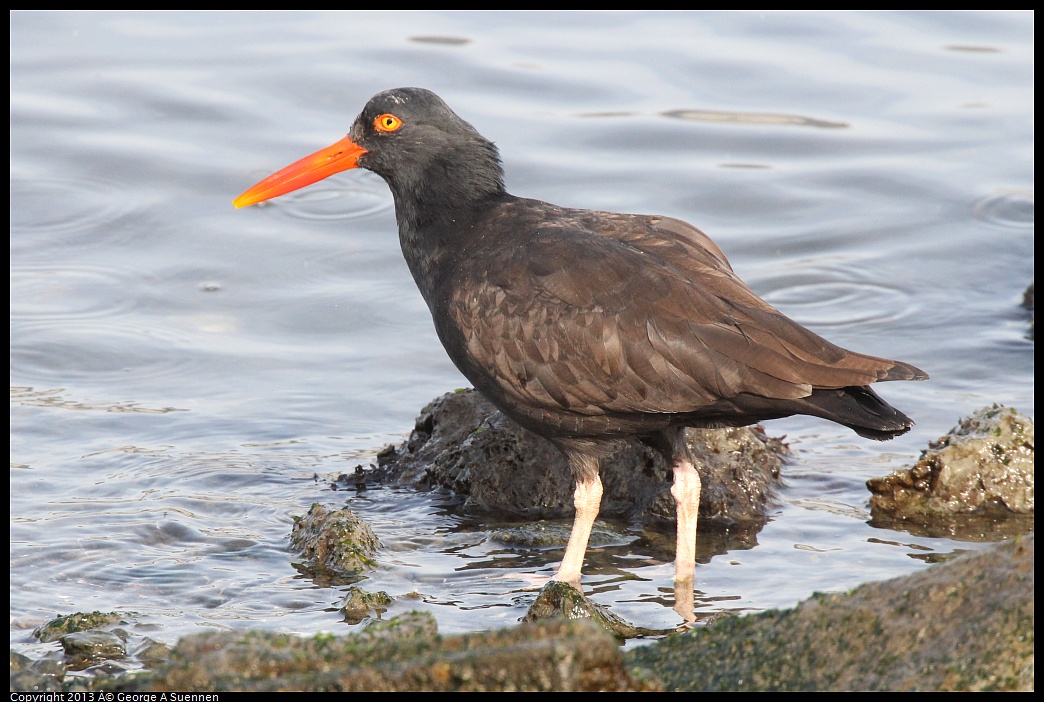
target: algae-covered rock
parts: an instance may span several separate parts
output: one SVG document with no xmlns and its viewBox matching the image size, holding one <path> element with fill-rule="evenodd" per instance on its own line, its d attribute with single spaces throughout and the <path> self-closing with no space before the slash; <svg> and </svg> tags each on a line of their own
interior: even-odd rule
<svg viewBox="0 0 1044 702">
<path fill-rule="evenodd" d="M 859 587 L 853 593 L 817 595 L 793 609 L 722 618 L 703 628 L 630 651 L 626 656 L 633 666 L 657 677 L 669 691 L 1026 691 L 1034 690 L 1034 541 L 1032 536 L 934 566 L 913 575 Z"/>
<path fill-rule="evenodd" d="M 394 600 L 384 591 L 369 593 L 356 586 L 351 586 L 347 593 L 341 607 L 346 622 L 350 624 L 357 624 L 370 617 L 379 617 Z"/>
<path fill-rule="evenodd" d="M 578 589 L 567 583 L 552 580 L 545 585 L 521 621 L 528 622 L 557 618 L 572 619 L 588 619 L 623 639 L 630 639 L 646 635 L 661 635 L 667 632 L 636 627 L 610 611 L 607 607 L 598 604 L 589 599 Z"/>
<path fill-rule="evenodd" d="M 338 573 L 349 574 L 376 568 L 375 555 L 381 544 L 369 525 L 363 521 L 348 509 L 331 510 L 314 503 L 305 517 L 295 519 L 290 541 L 291 549 L 299 553 L 316 566 Z"/>
<path fill-rule="evenodd" d="M 931 535 L 978 539 L 996 539 L 1032 530 L 1034 507 L 1034 422 L 1012 408 L 995 405 L 983 409 L 963 420 L 946 435 L 931 444 L 914 466 L 866 482 L 873 495 L 870 501 L 873 526 L 898 526 L 912 531 L 918 526 Z"/>
<path fill-rule="evenodd" d="M 98 611 L 86 613 L 77 613 L 59 616 L 36 628 L 33 632 L 33 636 L 42 642 L 56 641 L 66 634 L 125 623 L 122 616 L 114 612 L 103 613 Z"/>
<path fill-rule="evenodd" d="M 373 633 L 338 637 L 324 635 L 308 638 L 262 632 L 214 632 L 185 637 L 176 647 L 170 664 L 157 672 L 128 680 L 135 690 L 168 691 L 414 691 L 616 691 L 649 689 L 648 685 L 636 680 L 625 668 L 615 638 L 590 622 L 559 620 L 529 624 L 499 631 L 443 637 L 434 632 L 434 625 L 395 627 L 398 618 L 378 624 Z"/>
</svg>

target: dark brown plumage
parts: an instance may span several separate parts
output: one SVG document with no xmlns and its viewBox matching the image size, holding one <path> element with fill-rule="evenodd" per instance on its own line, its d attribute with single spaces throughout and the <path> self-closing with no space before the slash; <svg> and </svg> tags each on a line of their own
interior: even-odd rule
<svg viewBox="0 0 1044 702">
<path fill-rule="evenodd" d="M 913 422 L 867 387 L 878 380 L 926 380 L 927 375 L 909 364 L 846 351 L 792 321 L 759 298 L 735 274 L 719 246 L 695 227 L 673 218 L 568 209 L 506 193 L 498 150 L 432 92 L 412 87 L 380 92 L 367 103 L 345 139 L 271 176 L 239 197 L 235 204 L 242 207 L 293 190 L 347 168 L 363 167 L 383 176 L 393 192 L 402 251 L 432 315 L 439 338 L 461 372 L 504 413 L 555 444 L 566 455 L 577 482 L 575 529 L 557 578 L 578 584 L 583 555 L 601 494 L 597 463 L 621 437 L 634 436 L 663 453 L 674 469 L 679 518 L 676 588 L 690 602 L 700 484 L 682 437 L 684 427 L 741 426 L 801 413 L 841 423 L 868 439 L 887 439 L 908 431 Z"/>
</svg>

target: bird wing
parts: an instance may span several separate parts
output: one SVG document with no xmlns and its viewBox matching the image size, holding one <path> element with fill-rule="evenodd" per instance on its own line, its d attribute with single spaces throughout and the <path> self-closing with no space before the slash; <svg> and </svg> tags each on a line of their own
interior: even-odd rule
<svg viewBox="0 0 1044 702">
<path fill-rule="evenodd" d="M 676 219 L 557 209 L 558 217 L 542 216 L 530 206 L 531 223 L 510 218 L 516 232 L 527 232 L 507 247 L 498 242 L 487 254 L 470 253 L 489 264 L 480 271 L 473 266 L 459 266 L 466 284 L 451 286 L 441 336 L 465 375 L 479 386 L 502 393 L 512 402 L 587 415 L 614 413 L 688 413 L 742 393 L 780 399 L 808 397 L 814 388 L 836 388 L 884 380 L 895 362 L 847 352 L 800 326 L 764 302 L 737 277 L 719 247 L 698 229 Z"/>
</svg>

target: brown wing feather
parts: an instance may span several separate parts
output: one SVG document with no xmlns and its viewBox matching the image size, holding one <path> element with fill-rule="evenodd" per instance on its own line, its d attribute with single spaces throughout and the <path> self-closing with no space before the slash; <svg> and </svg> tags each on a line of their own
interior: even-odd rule
<svg viewBox="0 0 1044 702">
<path fill-rule="evenodd" d="M 703 233 L 680 220 L 556 209 L 556 217 L 532 208 L 533 223 L 511 220 L 521 234 L 515 246 L 497 247 L 484 272 L 461 266 L 461 284 L 448 286 L 447 311 L 439 332 L 459 367 L 480 389 L 529 407 L 580 414 L 687 413 L 742 393 L 783 400 L 808 397 L 814 388 L 843 388 L 920 372 L 907 365 L 845 351 L 790 320 L 755 295 L 733 272 L 722 251 Z"/>
</svg>

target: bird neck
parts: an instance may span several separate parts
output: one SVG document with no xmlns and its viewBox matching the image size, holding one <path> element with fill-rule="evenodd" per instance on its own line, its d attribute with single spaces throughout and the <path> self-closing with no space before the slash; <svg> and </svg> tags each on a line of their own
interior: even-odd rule
<svg viewBox="0 0 1044 702">
<path fill-rule="evenodd" d="M 435 303 L 436 293 L 448 275 L 458 268 L 456 262 L 469 256 L 469 252 L 475 250 L 481 241 L 484 229 L 479 225 L 482 215 L 495 203 L 508 196 L 504 193 L 470 201 L 468 206 L 439 206 L 423 199 L 406 199 L 396 196 L 395 201 L 401 250 L 419 290 L 430 309 Z"/>
<path fill-rule="evenodd" d="M 451 260 L 465 254 L 482 234 L 476 223 L 489 207 L 507 196 L 503 183 L 503 172 L 498 159 L 490 159 L 479 167 L 475 166 L 476 161 L 464 158 L 444 161 L 434 160 L 411 181 L 396 177 L 386 178 L 393 194 L 401 248 L 415 280 L 429 306 L 433 303 L 434 292 Z"/>
</svg>

